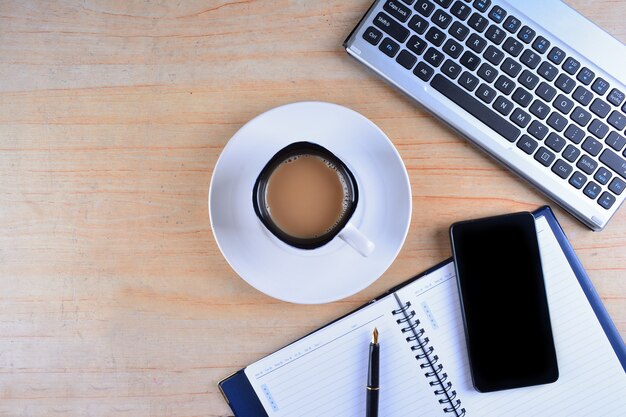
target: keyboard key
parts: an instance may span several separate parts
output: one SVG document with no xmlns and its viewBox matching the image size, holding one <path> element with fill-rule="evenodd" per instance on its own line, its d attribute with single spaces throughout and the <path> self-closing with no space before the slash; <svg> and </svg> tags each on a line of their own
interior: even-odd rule
<svg viewBox="0 0 626 417">
<path fill-rule="evenodd" d="M 574 99 L 584 106 L 586 106 L 590 103 L 593 98 L 593 94 L 588 90 L 581 86 L 580 86 L 578 87 L 577 87 L 572 96 Z"/>
<path fill-rule="evenodd" d="M 571 141 L 576 144 L 578 144 L 583 140 L 585 136 L 585 132 L 583 130 L 576 126 L 572 124 L 570 124 L 564 133 L 565 137 L 569 139 Z"/>
<path fill-rule="evenodd" d="M 606 165 L 622 177 L 626 179 L 626 160 L 625 160 L 610 149 L 605 149 L 600 156 L 600 161 Z"/>
<path fill-rule="evenodd" d="M 426 82 L 433 76 L 434 72 L 433 68 L 423 62 L 419 62 L 413 72 L 417 77 Z"/>
<path fill-rule="evenodd" d="M 560 177 L 564 179 L 568 178 L 571 173 L 573 170 L 572 166 L 568 164 L 564 161 L 560 159 L 559 160 L 558 159 L 554 165 L 553 165 L 551 170 Z"/>
<path fill-rule="evenodd" d="M 424 51 L 428 45 L 426 41 L 415 35 L 412 35 L 408 42 L 406 46 L 413 52 L 418 55 L 421 55 Z"/>
<path fill-rule="evenodd" d="M 520 61 L 528 67 L 532 69 L 534 69 L 538 66 L 541 61 L 541 59 L 540 55 L 535 52 L 530 50 L 531 49 L 526 49 L 520 58 Z"/>
<path fill-rule="evenodd" d="M 590 113 L 580 107 L 576 107 L 570 116 L 571 119 L 582 127 L 586 126 L 590 121 L 592 117 Z"/>
<path fill-rule="evenodd" d="M 383 9 L 389 13 L 389 14 L 402 22 L 406 22 L 412 13 L 410 9 L 396 1 L 391 0 L 387 1 L 383 7 Z"/>
<path fill-rule="evenodd" d="M 538 146 L 538 142 L 526 135 L 522 135 L 518 142 L 517 142 L 516 146 L 527 154 L 530 155 L 533 153 Z"/>
<path fill-rule="evenodd" d="M 498 73 L 498 71 L 486 63 L 483 63 L 478 70 L 477 73 L 482 79 L 490 83 L 497 77 Z"/>
<path fill-rule="evenodd" d="M 491 25 L 487 30 L 485 33 L 485 37 L 492 42 L 497 45 L 499 45 L 503 41 L 506 36 L 506 33 L 500 28 L 495 25 Z"/>
<path fill-rule="evenodd" d="M 515 57 L 516 57 L 520 54 L 523 49 L 523 43 L 519 41 L 514 39 L 513 37 L 509 37 L 504 43 L 502 47 L 503 49 L 511 55 Z"/>
<path fill-rule="evenodd" d="M 607 184 L 611 177 L 612 177 L 612 173 L 605 168 L 604 167 L 600 167 L 594 176 L 594 180 L 595 178 L 599 183 L 603 185 Z"/>
<path fill-rule="evenodd" d="M 519 72 L 521 71 L 522 67 L 519 63 L 510 58 L 506 58 L 500 68 L 507 74 L 512 77 L 516 77 Z"/>
<path fill-rule="evenodd" d="M 437 10 L 433 15 L 431 19 L 433 23 L 434 23 L 438 26 L 443 29 L 445 29 L 450 25 L 452 21 L 452 17 L 448 14 L 444 12 L 441 10 Z"/>
<path fill-rule="evenodd" d="M 558 65 L 564 60 L 566 55 L 565 54 L 561 49 L 557 47 L 553 47 L 549 54 L 548 55 L 548 59 L 555 64 Z"/>
<path fill-rule="evenodd" d="M 534 154 L 534 159 L 541 163 L 543 165 L 547 167 L 551 165 L 555 158 L 555 155 L 551 151 L 544 147 L 540 147 L 538 151 Z"/>
<path fill-rule="evenodd" d="M 511 114 L 510 120 L 514 122 L 517 125 L 522 128 L 524 128 L 530 123 L 531 117 L 529 114 L 518 108 L 518 109 L 513 110 L 515 111 Z"/>
<path fill-rule="evenodd" d="M 404 27 L 400 24 L 384 13 L 380 11 L 372 23 L 393 38 L 399 42 L 403 43 L 407 39 L 409 34 L 409 30 Z"/>
<path fill-rule="evenodd" d="M 542 120 L 546 118 L 550 112 L 550 107 L 546 104 L 540 100 L 536 99 L 532 104 L 529 110 L 533 114 L 537 117 Z"/>
<path fill-rule="evenodd" d="M 517 35 L 517 37 L 525 43 L 528 44 L 534 39 L 536 32 L 527 26 L 523 26 Z"/>
<path fill-rule="evenodd" d="M 444 63 L 441 68 L 441 72 L 447 76 L 452 79 L 456 79 L 460 73 L 462 69 L 461 65 L 449 59 L 444 62 Z"/>
<path fill-rule="evenodd" d="M 543 140 L 543 139 L 546 135 L 548 132 L 548 128 L 544 125 L 541 123 L 537 121 L 533 121 L 530 125 L 527 130 L 532 136 L 539 140 Z"/>
<path fill-rule="evenodd" d="M 527 107 L 531 102 L 533 100 L 533 96 L 529 92 L 524 89 L 520 87 L 518 87 L 515 91 L 512 96 L 513 101 L 514 101 L 518 104 L 523 107 Z"/>
<path fill-rule="evenodd" d="M 583 150 L 587 151 L 587 152 L 593 156 L 597 156 L 602 149 L 602 147 L 603 147 L 601 143 L 595 139 L 589 136 L 585 140 L 582 145 Z"/>
<path fill-rule="evenodd" d="M 558 153 L 559 152 L 565 147 L 566 143 L 565 139 L 554 133 L 550 133 L 547 138 L 545 142 L 548 147 Z"/>
<path fill-rule="evenodd" d="M 411 19 L 408 24 L 409 28 L 419 34 L 424 34 L 429 25 L 429 23 L 423 18 L 418 15 L 414 15 Z"/>
<path fill-rule="evenodd" d="M 544 78 L 549 81 L 551 81 L 556 77 L 558 73 L 558 69 L 554 66 L 550 64 L 547 62 L 543 62 L 540 66 L 538 70 L 539 75 L 540 75 Z"/>
<path fill-rule="evenodd" d="M 576 82 L 571 78 L 564 74 L 560 74 L 557 79 L 556 78 L 555 84 L 560 90 L 566 93 L 570 93 L 576 86 Z"/>
<path fill-rule="evenodd" d="M 497 95 L 496 91 L 485 84 L 481 84 L 478 88 L 475 94 L 479 98 L 484 102 L 488 104 L 492 102 L 495 98 Z"/>
<path fill-rule="evenodd" d="M 577 76 L 577 79 L 582 83 L 586 85 L 589 85 L 595 76 L 594 72 L 585 67 L 580 70 L 580 71 Z"/>
<path fill-rule="evenodd" d="M 458 58 L 462 52 L 463 51 L 463 47 L 458 43 L 452 39 L 448 39 L 445 43 L 442 49 L 446 53 L 454 58 Z"/>
<path fill-rule="evenodd" d="M 380 41 L 382 38 L 382 32 L 377 29 L 373 27 L 369 27 L 363 34 L 363 38 L 371 44 L 373 45 L 377 45 Z"/>
<path fill-rule="evenodd" d="M 611 182 L 608 187 L 610 191 L 611 191 L 617 195 L 621 195 L 621 194 L 624 190 L 626 187 L 626 182 L 625 182 L 619 178 L 615 177 Z"/>
<path fill-rule="evenodd" d="M 487 45 L 487 41 L 476 34 L 472 34 L 468 39 L 466 42 L 466 44 L 469 48 L 478 53 L 482 52 L 485 48 Z"/>
<path fill-rule="evenodd" d="M 622 136 L 615 132 L 610 132 L 608 136 L 605 140 L 605 143 L 618 152 L 626 145 L 626 139 Z"/>
<path fill-rule="evenodd" d="M 435 9 L 435 5 L 429 1 L 425 0 L 417 0 L 416 5 L 415 3 L 414 9 L 419 13 L 426 17 L 430 16 L 434 10 Z"/>
<path fill-rule="evenodd" d="M 385 38 L 381 43 L 379 47 L 380 50 L 388 56 L 390 57 L 394 57 L 398 51 L 399 49 L 399 45 L 395 42 L 389 38 Z"/>
<path fill-rule="evenodd" d="M 619 106 L 624 100 L 625 96 L 624 93 L 616 89 L 613 89 L 607 98 L 609 102 L 616 106 Z"/>
<path fill-rule="evenodd" d="M 561 94 L 560 93 L 554 101 L 553 104 L 557 110 L 558 110 L 562 113 L 567 115 L 570 112 L 574 105 L 574 102 L 563 95 Z"/>
<path fill-rule="evenodd" d="M 454 102 L 482 122 L 498 133 L 510 142 L 514 142 L 520 134 L 520 130 L 512 124 L 501 117 L 484 105 L 465 92 L 459 87 L 441 75 L 436 75 L 433 79 L 430 84 L 433 88 Z"/>
<path fill-rule="evenodd" d="M 451 13 L 459 19 L 461 20 L 465 20 L 469 15 L 471 11 L 471 7 L 467 5 L 460 1 L 456 1 L 453 5 L 450 10 Z"/>
<path fill-rule="evenodd" d="M 581 189 L 583 187 L 587 180 L 586 176 L 581 173 L 582 172 L 576 171 L 572 176 L 568 182 L 572 185 L 577 189 Z"/>
<path fill-rule="evenodd" d="M 605 80 L 599 77 L 594 82 L 591 88 L 594 91 L 601 96 L 602 96 L 607 92 L 610 87 L 609 83 Z"/>
<path fill-rule="evenodd" d="M 547 120 L 547 124 L 551 127 L 558 132 L 560 132 L 564 130 L 567 125 L 567 119 L 559 114 L 553 111 Z"/>
<path fill-rule="evenodd" d="M 539 77 L 527 70 L 524 70 L 518 79 L 521 84 L 527 88 L 531 90 L 533 90 L 539 81 Z"/>
<path fill-rule="evenodd" d="M 437 67 L 441 64 L 444 58 L 444 54 L 432 47 L 430 47 L 426 52 L 423 57 L 425 61 L 434 66 Z"/>
<path fill-rule="evenodd" d="M 538 36 L 533 43 L 532 48 L 541 54 L 545 53 L 548 49 L 550 45 L 550 42 L 546 39 L 541 36 Z"/>
<path fill-rule="evenodd" d="M 398 55 L 396 59 L 397 62 L 405 68 L 411 70 L 413 67 L 417 61 L 417 57 L 406 50 L 402 50 Z"/>
<path fill-rule="evenodd" d="M 496 100 L 493 105 L 493 108 L 503 115 L 506 116 L 512 111 L 513 107 L 514 107 L 512 102 L 501 96 L 499 96 Z"/>
<path fill-rule="evenodd" d="M 468 35 L 470 33 L 470 29 L 458 22 L 454 22 L 450 28 L 448 32 L 459 41 L 463 41 Z"/>
<path fill-rule="evenodd" d="M 611 208 L 614 203 L 615 203 L 616 199 L 614 196 L 609 193 L 605 191 L 600 197 L 598 200 L 598 204 L 607 210 Z"/>
<path fill-rule="evenodd" d="M 585 195 L 592 199 L 596 199 L 600 193 L 601 192 L 601 188 L 599 185 L 592 181 L 590 181 L 584 189 L 583 192 Z"/>
<path fill-rule="evenodd" d="M 608 132 L 609 130 L 608 126 L 596 119 L 594 119 L 591 123 L 588 128 L 588 131 L 600 139 L 604 138 Z"/>
<path fill-rule="evenodd" d="M 497 23 L 501 23 L 507 14 L 507 12 L 502 8 L 498 6 L 494 6 L 491 10 L 488 15 L 490 19 Z"/>
<path fill-rule="evenodd" d="M 434 27 L 431 27 L 428 31 L 425 36 L 426 40 L 430 42 L 434 45 L 437 46 L 441 46 L 445 40 L 446 36 L 443 32 L 438 29 Z"/>
<path fill-rule="evenodd" d="M 466 71 L 459 77 L 458 84 L 469 91 L 473 91 L 478 85 L 479 83 L 479 79 L 470 73 Z"/>
<path fill-rule="evenodd" d="M 626 116 L 623 114 L 617 111 L 613 111 L 609 117 L 607 122 L 618 130 L 623 130 L 626 126 Z"/>
<path fill-rule="evenodd" d="M 476 0 L 473 2 L 473 6 L 478 10 L 482 12 L 484 12 L 487 10 L 491 3 L 491 0 Z"/>
<path fill-rule="evenodd" d="M 477 13 L 473 13 L 472 15 L 467 22 L 468 26 L 469 26 L 475 30 L 480 33 L 480 32 L 484 31 L 487 26 L 489 22 L 485 17 Z"/>
<path fill-rule="evenodd" d="M 597 162 L 592 159 L 588 156 L 587 155 L 583 155 L 578 161 L 576 165 L 579 168 L 583 171 L 588 174 L 592 174 L 596 169 L 598 166 Z"/>
<path fill-rule="evenodd" d="M 472 71 L 476 69 L 480 63 L 481 60 L 477 56 L 472 53 L 468 51 L 467 51 L 461 56 L 460 61 L 460 63 L 467 68 Z"/>
<path fill-rule="evenodd" d="M 546 101 L 550 102 L 554 97 L 556 94 L 556 89 L 544 82 L 542 82 L 537 88 L 537 90 L 535 91 L 537 95 Z"/>
<path fill-rule="evenodd" d="M 591 111 L 600 117 L 603 118 L 608 114 L 611 109 L 610 105 L 597 97 L 593 102 L 590 108 Z"/>
<path fill-rule="evenodd" d="M 446 8 L 451 4 L 452 0 L 434 0 L 435 2 L 444 8 Z"/>
<path fill-rule="evenodd" d="M 497 65 L 501 62 L 504 57 L 505 56 L 503 52 L 499 50 L 492 46 L 489 46 L 483 55 L 484 58 L 491 63 L 495 65 Z"/>
<path fill-rule="evenodd" d="M 511 93 L 514 89 L 516 85 L 515 84 L 512 80 L 503 75 L 501 75 L 494 84 L 496 88 L 497 89 L 503 93 L 507 95 Z"/>
<path fill-rule="evenodd" d="M 521 26 L 521 22 L 517 18 L 513 16 L 509 16 L 505 21 L 504 25 L 503 25 L 505 29 L 511 33 L 516 33 L 520 26 Z"/>
<path fill-rule="evenodd" d="M 562 153 L 563 157 L 569 162 L 573 162 L 577 159 L 581 152 L 580 150 L 572 145 L 567 145 L 567 146 Z"/>
<path fill-rule="evenodd" d="M 580 66 L 580 63 L 576 60 L 570 57 L 565 62 L 562 67 L 565 71 L 571 75 L 575 74 L 578 70 Z"/>
</svg>

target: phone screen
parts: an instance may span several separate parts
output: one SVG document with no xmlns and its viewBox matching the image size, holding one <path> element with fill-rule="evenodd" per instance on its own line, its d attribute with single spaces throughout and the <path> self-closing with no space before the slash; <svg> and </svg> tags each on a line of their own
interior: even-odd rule
<svg viewBox="0 0 626 417">
<path fill-rule="evenodd" d="M 558 379 L 558 370 L 534 217 L 529 212 L 456 223 L 450 229 L 453 252 L 462 307 L 468 353 L 474 387 L 481 393 L 553 382 Z"/>
</svg>

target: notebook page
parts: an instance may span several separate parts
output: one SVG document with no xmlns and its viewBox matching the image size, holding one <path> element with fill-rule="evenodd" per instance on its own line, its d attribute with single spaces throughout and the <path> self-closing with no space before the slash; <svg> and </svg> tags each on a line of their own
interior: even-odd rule
<svg viewBox="0 0 626 417">
<path fill-rule="evenodd" d="M 429 317 L 423 320 L 426 333 L 444 363 L 444 367 L 468 415 L 493 416 L 538 416 L 585 415 L 604 416 L 623 415 L 626 408 L 626 375 L 565 256 L 560 247 L 545 218 L 541 217 L 536 221 L 560 376 L 557 383 L 491 393 L 479 393 L 473 388 L 466 351 L 463 325 L 455 277 L 445 282 L 449 285 L 439 285 L 426 292 L 419 281 L 403 289 L 401 298 L 411 300 L 413 304 L 421 307 L 418 316 Z M 454 276 L 453 263 L 443 267 Z"/>
<path fill-rule="evenodd" d="M 419 367 L 401 331 L 401 327 L 395 320 L 401 316 L 394 316 L 391 312 L 399 307 L 393 296 L 388 296 L 362 309 L 357 312 L 314 333 L 247 367 L 245 373 L 269 416 L 334 416 L 361 417 L 365 415 L 365 400 L 367 377 L 369 345 L 373 328 L 377 327 L 380 333 L 380 401 L 379 408 L 381 416 L 432 415 L 438 404 Z"/>
</svg>

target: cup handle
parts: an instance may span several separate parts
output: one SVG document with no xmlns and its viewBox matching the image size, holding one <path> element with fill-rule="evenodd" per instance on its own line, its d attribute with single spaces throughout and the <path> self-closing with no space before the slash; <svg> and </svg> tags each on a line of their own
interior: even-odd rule
<svg viewBox="0 0 626 417">
<path fill-rule="evenodd" d="M 366 257 L 370 255 L 373 251 L 376 245 L 372 242 L 360 231 L 349 221 L 338 236 L 363 256 Z"/>
</svg>

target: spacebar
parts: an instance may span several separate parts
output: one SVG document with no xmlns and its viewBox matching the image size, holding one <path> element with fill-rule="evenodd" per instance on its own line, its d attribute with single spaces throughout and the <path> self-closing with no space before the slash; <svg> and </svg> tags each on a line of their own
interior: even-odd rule
<svg viewBox="0 0 626 417">
<path fill-rule="evenodd" d="M 510 142 L 514 142 L 520 134 L 520 130 L 493 111 L 468 94 L 459 87 L 438 73 L 433 79 L 430 84 L 433 88 L 461 107 L 475 117 L 505 138 Z"/>
</svg>

